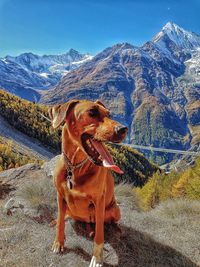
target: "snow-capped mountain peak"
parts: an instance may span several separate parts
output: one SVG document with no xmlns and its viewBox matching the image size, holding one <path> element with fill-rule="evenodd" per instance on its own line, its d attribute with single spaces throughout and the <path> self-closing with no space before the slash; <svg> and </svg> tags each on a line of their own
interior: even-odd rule
<svg viewBox="0 0 200 267">
<path fill-rule="evenodd" d="M 174 23 L 172 22 L 168 22 L 157 35 L 153 38 L 153 42 L 159 45 L 163 45 L 162 44 L 165 39 L 166 42 L 166 38 L 169 38 L 174 44 L 180 48 L 185 49 L 195 49 L 198 47 L 200 47 L 200 36 L 192 32 L 188 31 L 185 30 Z"/>
<path fill-rule="evenodd" d="M 24 53 L 20 55 L 15 57 L 9 56 L 6 57 L 7 60 L 14 62 L 18 64 L 25 69 L 29 71 L 32 71 L 38 73 L 42 73 L 46 72 L 47 73 L 52 74 L 52 68 L 56 67 L 57 65 L 61 66 L 62 64 L 64 72 L 59 72 L 62 74 L 60 75 L 65 74 L 66 70 L 70 71 L 72 63 L 77 62 L 83 61 L 84 62 L 91 59 L 91 56 L 90 56 L 86 54 L 82 54 L 77 51 L 73 49 L 70 49 L 69 51 L 64 54 L 56 55 L 44 55 L 42 56 L 36 55 L 32 53 Z"/>
<path fill-rule="evenodd" d="M 21 55 L 15 57 L 13 56 L 7 56 L 4 58 L 0 58 L 0 87 L 5 88 L 10 92 L 32 101 L 38 101 L 39 97 L 39 93 L 35 90 L 45 90 L 55 85 L 59 82 L 62 77 L 70 71 L 75 69 L 79 67 L 83 64 L 92 59 L 92 56 L 88 54 L 82 54 L 77 51 L 71 48 L 69 51 L 63 54 L 55 55 L 44 55 L 42 56 L 34 54 L 30 52 L 21 54 Z"/>
</svg>

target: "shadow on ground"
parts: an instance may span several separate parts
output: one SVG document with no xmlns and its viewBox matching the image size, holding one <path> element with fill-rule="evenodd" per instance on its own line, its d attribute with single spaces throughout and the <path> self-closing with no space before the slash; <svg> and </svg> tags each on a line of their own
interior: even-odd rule
<svg viewBox="0 0 200 267">
<path fill-rule="evenodd" d="M 16 190 L 15 189 L 12 185 L 5 183 L 4 184 L 1 180 L 0 182 L 0 199 L 4 199 L 12 190 Z"/>
<path fill-rule="evenodd" d="M 185 256 L 176 250 L 168 246 L 162 244 L 156 241 L 149 235 L 135 230 L 129 227 L 123 226 L 122 227 L 123 236 L 121 238 L 116 234 L 116 230 L 115 226 L 111 225 L 105 225 L 105 237 L 104 260 L 104 267 L 112 267 L 117 266 L 122 267 L 126 266 L 133 267 L 192 267 L 199 267 Z M 71 222 L 72 226 L 75 231 L 77 235 L 86 237 L 85 223 L 75 222 Z M 78 248 L 72 249 L 74 253 L 84 258 L 84 260 L 89 262 L 92 256 L 86 252 L 82 247 L 76 247 Z M 108 249 L 106 249 L 106 244 L 108 244 L 115 250 L 115 255 L 111 252 L 110 254 Z M 71 249 L 66 248 L 65 253 L 72 252 Z M 116 261 L 116 255 L 118 263 L 114 264 L 106 262 L 111 262 Z"/>
</svg>

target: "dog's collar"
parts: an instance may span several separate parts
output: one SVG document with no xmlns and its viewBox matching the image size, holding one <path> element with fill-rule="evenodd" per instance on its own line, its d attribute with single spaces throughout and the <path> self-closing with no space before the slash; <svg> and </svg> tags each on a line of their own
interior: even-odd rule
<svg viewBox="0 0 200 267">
<path fill-rule="evenodd" d="M 71 162 L 64 151 L 62 151 L 63 159 L 64 157 L 64 162 L 66 167 L 67 173 L 66 175 L 67 185 L 69 189 L 72 189 L 74 184 L 73 175 L 74 170 L 75 170 L 83 166 L 89 159 L 88 157 L 81 161 L 81 162 L 74 165 Z"/>
<path fill-rule="evenodd" d="M 62 152 L 64 159 L 65 164 L 67 167 L 67 169 L 69 169 L 73 171 L 76 169 L 77 169 L 83 166 L 89 159 L 89 157 L 86 158 L 79 163 L 78 163 L 74 165 L 73 165 L 69 159 L 64 151 Z"/>
</svg>

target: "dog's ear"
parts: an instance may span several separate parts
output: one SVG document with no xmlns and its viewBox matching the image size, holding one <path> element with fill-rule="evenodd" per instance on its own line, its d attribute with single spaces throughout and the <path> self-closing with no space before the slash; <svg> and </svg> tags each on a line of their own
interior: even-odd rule
<svg viewBox="0 0 200 267">
<path fill-rule="evenodd" d="M 105 108 L 106 108 L 104 104 L 99 100 L 97 100 L 94 102 L 104 107 Z"/>
<path fill-rule="evenodd" d="M 72 100 L 64 104 L 62 104 L 56 105 L 48 109 L 49 116 L 52 122 L 52 125 L 54 129 L 58 128 L 63 122 L 67 116 L 68 116 L 70 112 L 75 106 L 79 101 L 80 100 Z"/>
</svg>

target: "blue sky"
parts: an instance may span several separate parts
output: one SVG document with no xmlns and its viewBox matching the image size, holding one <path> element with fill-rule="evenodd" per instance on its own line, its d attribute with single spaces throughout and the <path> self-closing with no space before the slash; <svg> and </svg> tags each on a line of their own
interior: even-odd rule
<svg viewBox="0 0 200 267">
<path fill-rule="evenodd" d="M 190 30 L 200 34 L 200 0 L 191 0 L 189 1 L 177 0 L 82 0 L 0 0 L 0 56 L 11 55 L 15 55 L 29 51 L 40 54 L 59 54 L 68 51 L 71 47 L 83 53 L 87 52 L 95 54 L 105 48 L 119 42 L 128 42 L 137 45 L 141 45 L 146 41 L 151 39 L 168 21 L 172 21 L 187 30 Z"/>
</svg>

